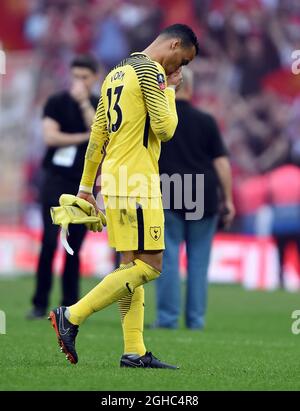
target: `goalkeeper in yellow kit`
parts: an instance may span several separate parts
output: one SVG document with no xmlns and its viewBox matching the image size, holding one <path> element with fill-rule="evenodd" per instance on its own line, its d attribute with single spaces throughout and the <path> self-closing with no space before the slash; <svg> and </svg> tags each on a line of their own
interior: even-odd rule
<svg viewBox="0 0 300 411">
<path fill-rule="evenodd" d="M 71 363 L 77 363 L 78 357 L 75 348 L 75 340 L 79 326 L 87 317 L 113 303 L 118 302 L 121 315 L 124 340 L 124 351 L 120 363 L 121 367 L 178 368 L 159 360 L 146 350 L 143 338 L 144 308 L 144 284 L 157 278 L 161 274 L 164 243 L 164 219 L 161 197 L 158 164 L 160 152 L 160 144 L 172 138 L 177 125 L 177 116 L 175 102 L 175 90 L 181 80 L 181 66 L 188 64 L 198 54 L 198 43 L 194 32 L 186 25 L 176 24 L 163 30 L 157 38 L 142 53 L 134 53 L 109 72 L 102 86 L 101 94 L 85 158 L 84 169 L 77 197 L 88 201 L 98 210 L 92 192 L 99 165 L 105 152 L 106 153 L 102 166 L 101 192 L 104 198 L 106 214 L 109 244 L 122 254 L 122 262 L 119 268 L 105 277 L 98 285 L 74 305 L 67 307 L 59 307 L 51 311 L 49 317 L 56 332 L 61 349 Z"/>
</svg>

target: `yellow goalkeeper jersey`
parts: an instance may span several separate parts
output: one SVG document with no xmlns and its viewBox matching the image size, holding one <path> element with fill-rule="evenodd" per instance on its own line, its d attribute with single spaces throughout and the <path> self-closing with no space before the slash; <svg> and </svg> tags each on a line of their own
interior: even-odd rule
<svg viewBox="0 0 300 411">
<path fill-rule="evenodd" d="M 160 197 L 160 191 L 158 163 L 161 141 L 168 141 L 174 134 L 177 124 L 177 118 L 174 89 L 167 87 L 166 75 L 162 66 L 142 53 L 134 53 L 124 60 L 107 75 L 103 83 L 100 98 L 92 128 L 89 144 L 86 152 L 84 169 L 80 185 L 82 189 L 90 190 L 93 186 L 98 166 L 105 154 L 101 175 L 101 192 L 106 195 L 113 196 Z"/>
</svg>

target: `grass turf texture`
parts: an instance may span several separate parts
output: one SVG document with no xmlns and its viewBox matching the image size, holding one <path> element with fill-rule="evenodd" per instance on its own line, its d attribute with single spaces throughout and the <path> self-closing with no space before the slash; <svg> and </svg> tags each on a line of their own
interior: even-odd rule
<svg viewBox="0 0 300 411">
<path fill-rule="evenodd" d="M 17 279 L 0 279 L 0 309 L 6 311 L 7 335 L 0 335 L 0 390 L 95 390 L 99 391 L 144 390 L 300 390 L 300 335 L 293 335 L 291 331 L 291 312 L 300 308 L 299 296 L 281 291 L 271 292 L 248 292 L 237 286 L 214 285 L 210 287 L 207 326 L 204 332 L 183 329 L 183 320 L 179 330 L 145 330 L 145 338 L 148 349 L 163 360 L 180 365 L 181 369 L 176 371 L 166 370 L 119 369 L 119 359 L 123 349 L 119 315 L 116 304 L 92 316 L 80 329 L 77 341 L 79 363 L 75 366 L 68 363 L 59 351 L 54 332 L 47 320 L 28 321 L 23 318 L 30 307 L 29 302 L 33 287 L 33 277 L 25 277 Z M 154 285 L 149 283 L 146 287 L 146 324 L 154 320 Z M 98 282 L 94 279 L 83 279 L 82 284 L 82 292 L 86 292 Z M 59 283 L 56 279 L 52 300 L 53 307 L 57 305 L 59 294 Z"/>
</svg>

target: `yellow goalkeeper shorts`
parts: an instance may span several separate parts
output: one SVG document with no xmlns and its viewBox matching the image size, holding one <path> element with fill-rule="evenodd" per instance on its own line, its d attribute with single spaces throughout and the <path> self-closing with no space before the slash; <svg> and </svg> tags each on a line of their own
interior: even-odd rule
<svg viewBox="0 0 300 411">
<path fill-rule="evenodd" d="M 139 198 L 127 197 L 103 196 L 106 211 L 107 227 L 109 245 L 119 251 L 129 251 L 162 250 L 165 248 L 164 239 L 164 215 L 161 197 L 155 198 Z"/>
</svg>

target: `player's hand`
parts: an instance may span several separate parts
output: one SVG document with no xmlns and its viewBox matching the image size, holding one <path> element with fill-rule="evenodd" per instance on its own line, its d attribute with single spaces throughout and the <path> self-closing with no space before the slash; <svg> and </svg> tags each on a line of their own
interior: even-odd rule
<svg viewBox="0 0 300 411">
<path fill-rule="evenodd" d="M 175 86 L 176 90 L 177 91 L 179 87 L 182 82 L 183 79 L 182 74 L 182 69 L 180 66 L 180 68 L 175 71 L 175 72 L 171 74 L 167 77 L 167 81 L 168 85 L 170 85 Z"/>
<path fill-rule="evenodd" d="M 77 197 L 81 198 L 87 201 L 94 206 L 96 213 L 97 216 L 99 211 L 100 211 L 97 205 L 96 200 L 93 194 L 88 193 L 83 191 L 79 191 L 77 194 Z"/>
<path fill-rule="evenodd" d="M 73 82 L 73 83 L 70 90 L 70 93 L 74 100 L 75 100 L 80 104 L 84 103 L 84 102 L 88 101 L 89 97 L 89 93 L 85 85 L 82 81 L 78 80 L 77 80 Z"/>
</svg>

